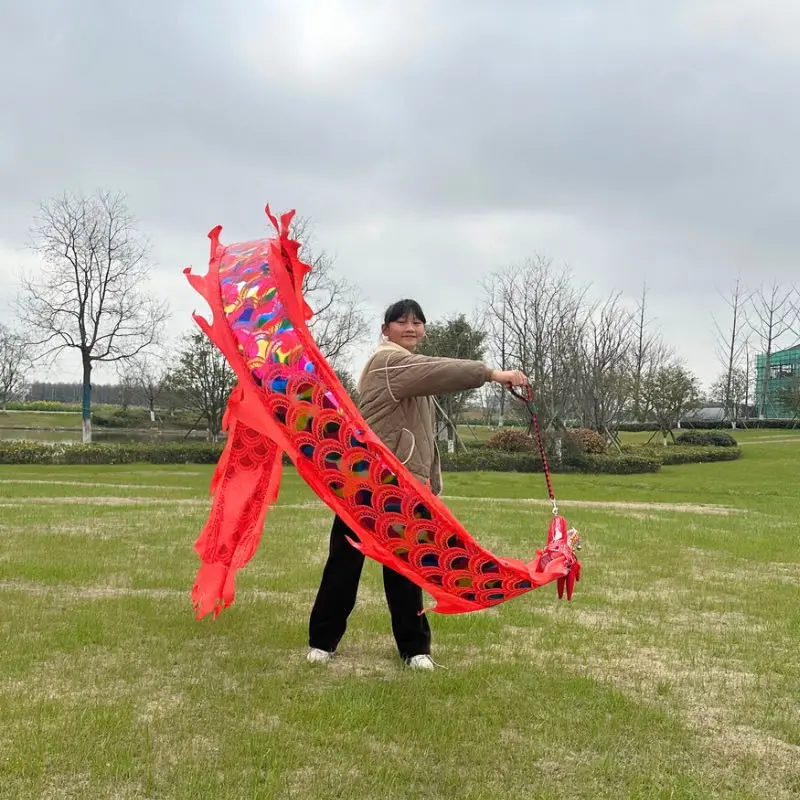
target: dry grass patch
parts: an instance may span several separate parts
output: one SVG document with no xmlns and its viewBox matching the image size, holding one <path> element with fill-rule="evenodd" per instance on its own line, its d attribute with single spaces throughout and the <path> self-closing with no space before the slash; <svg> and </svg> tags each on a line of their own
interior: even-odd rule
<svg viewBox="0 0 800 800">
<path fill-rule="evenodd" d="M 116 496 L 78 496 L 76 497 L 20 497 L 6 500 L 0 503 L 0 507 L 13 508 L 34 505 L 86 505 L 90 506 L 99 505 L 123 506 L 130 505 L 185 507 L 192 507 L 196 508 L 209 506 L 209 501 L 205 500 L 175 498 L 165 499 L 137 496 L 124 497 Z"/>
<path fill-rule="evenodd" d="M 747 513 L 746 509 L 710 504 L 699 504 L 679 503 L 675 504 L 650 502 L 592 501 L 571 499 L 564 502 L 564 508 L 571 507 L 593 508 L 610 512 L 623 511 L 627 514 L 631 511 L 649 511 L 672 512 L 706 515 L 726 515 Z M 527 505 L 552 506 L 551 500 L 537 498 L 470 497 L 466 496 L 444 495 L 443 499 L 485 504 L 492 505 L 504 505 L 509 504 L 523 506 Z"/>
<path fill-rule="evenodd" d="M 327 547 L 332 514 L 289 470 L 280 500 L 268 516 L 259 552 L 238 577 L 235 605 L 216 620 L 195 621 L 189 594 L 199 561 L 192 547 L 211 506 L 207 481 L 144 467 L 0 470 L 3 477 L 140 485 L 151 478 L 172 486 L 195 484 L 181 501 L 152 489 L 80 489 L 98 497 L 53 497 L 78 492 L 56 484 L 37 490 L 49 497 L 4 498 L 15 510 L 1 514 L 0 591 L 6 609 L 0 630 L 0 705 L 0 795 L 29 800 L 45 796 L 186 798 L 330 796 L 463 800 L 484 795 L 595 798 L 648 797 L 790 797 L 800 791 L 797 716 L 797 588 L 794 473 L 774 474 L 776 448 L 750 448 L 741 462 L 674 468 L 649 476 L 559 476 L 560 485 L 592 525 L 581 556 L 585 571 L 572 603 L 558 602 L 553 585 L 479 614 L 456 617 L 432 615 L 433 657 L 447 668 L 427 675 L 406 669 L 396 652 L 378 564 L 366 563 L 357 605 L 336 658 L 329 665 L 306 664 L 307 625 Z M 505 553 L 531 553 L 544 539 L 549 502 L 510 499 L 529 490 L 528 476 L 454 476 L 451 485 L 491 497 L 451 499 L 480 542 Z M 727 507 L 731 502 L 750 507 L 750 516 Z M 770 518 L 758 513 L 768 500 Z"/>
<path fill-rule="evenodd" d="M 113 585 L 95 586 L 54 584 L 46 584 L 18 581 L 0 581 L 0 591 L 5 590 L 19 592 L 35 596 L 45 596 L 50 597 L 61 602 L 116 599 L 127 597 L 136 597 L 157 600 L 187 598 L 191 595 L 189 590 L 184 591 L 167 588 L 147 588 L 137 589 L 126 586 Z"/>
<path fill-rule="evenodd" d="M 563 652 L 556 656 L 542 644 L 542 634 L 534 629 L 505 626 L 507 639 L 501 643 L 494 643 L 485 653 L 476 647 L 466 660 L 470 663 L 520 657 L 542 668 L 565 669 L 611 685 L 638 701 L 666 706 L 699 733 L 703 746 L 716 758 L 740 760 L 748 756 L 757 762 L 757 785 L 765 791 L 764 797 L 786 798 L 796 796 L 786 780 L 800 775 L 800 746 L 779 739 L 769 732 L 741 722 L 741 697 L 759 691 L 766 676 L 749 671 L 746 664 L 729 658 L 715 658 L 698 652 L 636 645 L 634 635 L 615 640 L 611 650 L 604 654 Z M 752 632 L 752 621 L 744 615 L 721 615 L 709 612 L 691 617 L 689 629 L 716 630 L 742 625 Z M 579 612 L 568 616 L 571 622 L 597 629 L 618 626 L 627 627 L 618 615 Z M 688 616 L 670 617 L 667 624 L 672 631 L 688 620 Z"/>
<path fill-rule="evenodd" d="M 0 479 L 0 484 L 25 485 L 68 486 L 98 488 L 127 489 L 162 490 L 169 491 L 182 491 L 191 490 L 192 487 L 180 485 L 151 484 L 114 483 L 87 481 L 45 480 L 23 479 Z"/>
</svg>

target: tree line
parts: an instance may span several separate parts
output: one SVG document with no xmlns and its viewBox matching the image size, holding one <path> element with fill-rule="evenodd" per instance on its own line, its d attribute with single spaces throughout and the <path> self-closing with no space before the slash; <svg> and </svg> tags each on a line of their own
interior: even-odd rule
<svg viewBox="0 0 800 800">
<path fill-rule="evenodd" d="M 122 194 L 100 191 L 90 196 L 66 194 L 44 201 L 31 227 L 34 252 L 39 256 L 40 267 L 24 277 L 16 304 L 17 328 L 0 326 L 0 406 L 28 394 L 28 377 L 35 364 L 49 364 L 66 351 L 78 358 L 82 370 L 81 393 L 83 442 L 92 441 L 91 416 L 93 373 L 100 364 L 112 365 L 120 381 L 116 391 L 123 405 L 135 396 L 147 406 L 154 420 L 157 403 L 180 403 L 204 416 L 212 435 L 219 431 L 222 414 L 218 398 L 229 393 L 234 375 L 217 351 L 197 328 L 185 334 L 177 344 L 166 341 L 164 331 L 171 314 L 168 301 L 146 290 L 153 270 L 152 246 L 140 229 Z M 316 315 L 308 324 L 323 353 L 335 368 L 346 361 L 352 346 L 366 335 L 367 326 L 362 299 L 355 287 L 335 274 L 333 261 L 324 251 L 314 252 L 311 243 L 311 226 L 307 219 L 295 217 L 291 234 L 304 246 L 303 255 L 313 268 L 304 278 L 303 290 Z"/>
<path fill-rule="evenodd" d="M 489 360 L 499 368 L 520 368 L 530 377 L 541 424 L 550 428 L 578 425 L 600 431 L 613 440 L 620 421 L 655 422 L 667 436 L 686 411 L 702 401 L 718 404 L 731 424 L 767 412 L 767 384 L 754 388 L 755 353 L 762 354 L 769 375 L 774 354 L 799 335 L 800 295 L 795 287 L 776 284 L 747 291 L 739 280 L 725 299 L 729 315 L 713 321 L 721 372 L 704 399 L 699 380 L 656 330 L 645 285 L 632 305 L 619 291 L 599 300 L 565 268 L 557 268 L 551 260 L 537 255 L 487 275 L 481 284 L 479 301 L 469 318 L 464 313 L 429 323 L 422 353 Z M 217 435 L 234 376 L 221 355 L 200 330 L 188 331 L 177 343 L 164 340 L 165 323 L 171 315 L 167 301 L 145 290 L 153 268 L 151 248 L 121 194 L 100 192 L 88 197 L 65 194 L 44 202 L 31 228 L 40 268 L 24 277 L 17 303 L 17 328 L 0 327 L 0 403 L 48 391 L 52 400 L 70 390 L 82 406 L 84 441 L 91 441 L 91 402 L 145 405 L 154 421 L 158 408 L 195 410 L 212 436 Z M 315 314 L 309 324 L 319 348 L 354 395 L 353 377 L 344 369 L 353 348 L 369 335 L 363 300 L 356 288 L 336 274 L 334 260 L 323 250 L 314 250 L 310 220 L 296 217 L 292 231 L 312 269 L 304 278 L 304 291 Z M 443 422 L 453 431 L 470 405 L 479 407 L 484 422 L 501 425 L 516 410 L 507 393 L 491 385 L 479 391 L 437 398 Z M 82 365 L 80 398 L 69 384 L 29 384 L 31 368 L 68 350 Z M 800 416 L 800 374 L 787 376 L 776 399 L 795 416 Z M 114 365 L 119 382 L 111 386 L 92 386 L 93 370 L 100 364 Z"/>
</svg>

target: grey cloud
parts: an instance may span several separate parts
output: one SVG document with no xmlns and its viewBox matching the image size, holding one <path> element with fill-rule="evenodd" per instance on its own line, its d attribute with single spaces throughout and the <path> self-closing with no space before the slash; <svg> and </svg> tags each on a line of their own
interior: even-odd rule
<svg viewBox="0 0 800 800">
<path fill-rule="evenodd" d="M 123 190 L 157 247 L 162 273 L 206 259 L 205 232 L 219 221 L 229 241 L 267 230 L 260 210 L 268 199 L 278 209 L 293 207 L 317 221 L 317 244 L 339 253 L 342 274 L 361 283 L 376 308 L 406 287 L 431 296 L 443 313 L 473 304 L 477 282 L 486 271 L 543 249 L 604 289 L 624 288 L 634 295 L 644 278 L 662 295 L 664 324 L 698 369 L 711 357 L 710 320 L 701 316 L 736 272 L 792 279 L 800 242 L 797 212 L 800 59 L 780 25 L 792 6 L 773 3 L 756 18 L 757 3 L 718 4 L 629 2 L 447 2 L 397 5 L 332 2 L 323 5 L 335 25 L 336 9 L 350 9 L 344 20 L 382 21 L 371 46 L 361 44 L 314 69 L 301 30 L 314 27 L 312 4 L 172 3 L 107 4 L 92 0 L 22 4 L 0 1 L 3 121 L 0 125 L 0 241 L 6 252 L 21 246 L 38 200 L 65 189 L 90 190 L 100 185 Z M 669 319 L 670 303 L 694 286 L 697 318 L 690 327 Z M 485 244 L 475 232 L 483 227 L 503 240 Z M 548 214 L 569 222 L 548 227 Z"/>
</svg>

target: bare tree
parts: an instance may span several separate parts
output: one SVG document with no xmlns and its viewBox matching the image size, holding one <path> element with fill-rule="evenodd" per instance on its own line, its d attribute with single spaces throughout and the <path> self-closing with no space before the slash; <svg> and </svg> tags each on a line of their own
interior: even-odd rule
<svg viewBox="0 0 800 800">
<path fill-rule="evenodd" d="M 476 395 L 481 414 L 481 423 L 487 426 L 502 425 L 501 406 L 501 399 L 503 396 L 498 390 L 498 388 L 507 393 L 506 389 L 490 382 L 488 382 L 482 387 L 476 390 Z"/>
<path fill-rule="evenodd" d="M 506 303 L 495 298 L 496 279 L 491 279 L 484 286 L 488 300 L 480 313 L 479 327 L 486 333 L 486 341 L 490 355 L 499 369 L 504 370 L 508 369 L 509 347 L 509 334 L 506 316 L 507 312 Z M 487 424 L 491 424 L 493 410 L 497 409 L 498 419 L 498 427 L 503 427 L 505 419 L 507 393 L 505 388 L 494 383 L 489 383 L 482 392 L 484 408 L 488 411 Z"/>
<path fill-rule="evenodd" d="M 649 420 L 654 418 L 654 409 L 651 402 L 651 393 L 644 390 L 647 382 L 651 382 L 655 375 L 675 361 L 677 357 L 673 348 L 665 343 L 660 336 L 655 336 L 645 358 L 640 387 L 640 405 L 641 421 Z"/>
<path fill-rule="evenodd" d="M 32 365 L 29 347 L 21 336 L 16 332 L 0 324 L 0 405 L 5 413 L 9 402 L 22 397 L 25 391 L 27 375 Z"/>
<path fill-rule="evenodd" d="M 743 404 L 745 416 L 751 416 L 751 400 L 754 390 L 753 348 L 749 341 L 746 338 L 744 348 L 744 361 L 743 370 L 745 378 L 745 390 Z"/>
<path fill-rule="evenodd" d="M 301 244 L 300 256 L 311 268 L 303 278 L 303 291 L 306 299 L 315 314 L 309 322 L 309 328 L 322 354 L 334 368 L 340 367 L 352 349 L 368 335 L 368 326 L 363 310 L 363 299 L 357 289 L 348 282 L 335 274 L 333 260 L 324 250 L 314 253 L 311 223 L 308 218 L 294 217 L 289 234 Z"/>
<path fill-rule="evenodd" d="M 441 322 L 429 322 L 426 328 L 426 336 L 417 351 L 425 355 L 474 360 L 483 360 L 485 352 L 485 341 L 486 335 L 474 319 L 471 323 L 463 313 L 446 319 Z M 440 395 L 436 400 L 443 420 L 448 440 L 455 440 L 457 436 L 457 426 L 461 423 L 464 412 L 470 399 L 474 394 L 472 390 Z"/>
<path fill-rule="evenodd" d="M 646 284 L 642 284 L 642 291 L 638 304 L 632 327 L 633 346 L 631 359 L 632 377 L 631 396 L 633 417 L 639 423 L 646 418 L 648 410 L 643 398 L 642 385 L 649 375 L 663 363 L 665 356 L 665 348 L 658 333 L 650 330 L 651 321 L 647 312 L 648 291 Z"/>
<path fill-rule="evenodd" d="M 710 398 L 715 402 L 719 403 L 726 409 L 730 408 L 730 418 L 734 427 L 737 420 L 741 417 L 742 409 L 746 407 L 749 391 L 749 377 L 745 368 L 739 367 L 734 367 L 731 372 L 724 371 L 710 387 Z"/>
<path fill-rule="evenodd" d="M 760 395 L 757 400 L 759 418 L 764 418 L 768 411 L 767 406 L 768 388 L 772 364 L 772 356 L 780 339 L 790 332 L 796 334 L 798 319 L 798 308 L 795 288 L 787 289 L 774 282 L 769 288 L 760 287 L 754 294 L 751 301 L 752 315 L 750 326 L 757 339 L 764 357 L 764 370 Z"/>
<path fill-rule="evenodd" d="M 585 425 L 613 438 L 612 430 L 621 413 L 631 398 L 637 369 L 639 381 L 644 360 L 633 361 L 635 369 L 632 377 L 631 370 L 632 356 L 640 356 L 642 352 L 641 339 L 635 348 L 633 334 L 637 332 L 635 318 L 620 304 L 620 294 L 614 294 L 590 315 L 581 347 L 582 354 L 581 409 Z"/>
<path fill-rule="evenodd" d="M 91 380 L 93 367 L 99 362 L 119 362 L 132 358 L 156 342 L 168 315 L 166 302 L 160 302 L 142 290 L 149 276 L 149 246 L 139 233 L 122 195 L 102 191 L 91 197 L 65 195 L 42 204 L 40 213 L 33 226 L 34 248 L 43 259 L 40 274 L 24 277 L 17 310 L 33 342 L 44 348 L 44 355 L 55 355 L 67 349 L 77 350 L 81 358 L 83 391 L 82 406 L 83 442 L 91 442 Z"/>
<path fill-rule="evenodd" d="M 168 373 L 165 356 L 160 353 L 141 353 L 127 362 L 120 372 L 120 378 L 121 384 L 130 386 L 131 390 L 144 398 L 148 409 L 151 423 L 156 421 L 155 407 L 159 399 L 165 392 Z"/>
<path fill-rule="evenodd" d="M 136 398 L 137 388 L 134 374 L 132 369 L 124 367 L 125 362 L 121 362 L 121 366 L 117 371 L 119 384 L 118 385 L 119 403 L 121 412 L 125 413 L 130 405 L 134 403 Z"/>
<path fill-rule="evenodd" d="M 508 366 L 522 369 L 531 380 L 536 404 L 546 427 L 562 426 L 567 416 L 575 407 L 581 379 L 581 341 L 587 324 L 589 311 L 586 301 L 586 288 L 574 289 L 568 270 L 557 272 L 549 259 L 537 256 L 493 275 L 485 285 L 488 312 L 504 320 Z"/>
<path fill-rule="evenodd" d="M 721 379 L 722 385 L 715 385 L 719 396 L 718 400 L 723 406 L 725 417 L 735 428 L 739 418 L 741 405 L 741 374 L 741 360 L 748 342 L 745 334 L 747 322 L 746 305 L 750 299 L 744 295 L 741 281 L 738 277 L 730 295 L 722 297 L 730 310 L 730 324 L 724 328 L 712 315 L 717 341 L 717 354 L 725 370 Z"/>
</svg>

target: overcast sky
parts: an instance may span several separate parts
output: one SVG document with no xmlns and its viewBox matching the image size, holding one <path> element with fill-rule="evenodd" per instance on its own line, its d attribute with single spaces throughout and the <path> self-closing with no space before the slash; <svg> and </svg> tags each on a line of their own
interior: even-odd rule
<svg viewBox="0 0 800 800">
<path fill-rule="evenodd" d="M 208 256 L 207 231 L 220 223 L 227 243 L 268 234 L 263 204 L 312 218 L 315 244 L 335 255 L 338 273 L 360 286 L 374 316 L 400 295 L 417 297 L 430 318 L 474 309 L 480 280 L 490 271 L 537 253 L 570 266 L 578 281 L 591 281 L 598 297 L 619 289 L 634 300 L 646 280 L 654 315 L 665 337 L 705 382 L 718 374 L 711 315 L 740 272 L 749 284 L 800 279 L 800 4 L 794 0 L 636 0 L 476 2 L 469 0 L 308 0 L 212 3 L 205 0 L 123 3 L 94 0 L 0 0 L 0 320 L 8 322 L 20 266 L 35 264 L 24 248 L 38 202 L 62 191 L 121 190 L 154 246 L 158 287 L 172 300 L 174 336 L 191 327 L 190 311 L 203 306 L 180 272 L 186 264 L 204 272 Z M 78 360 L 73 358 L 56 379 L 78 377 Z"/>
</svg>

